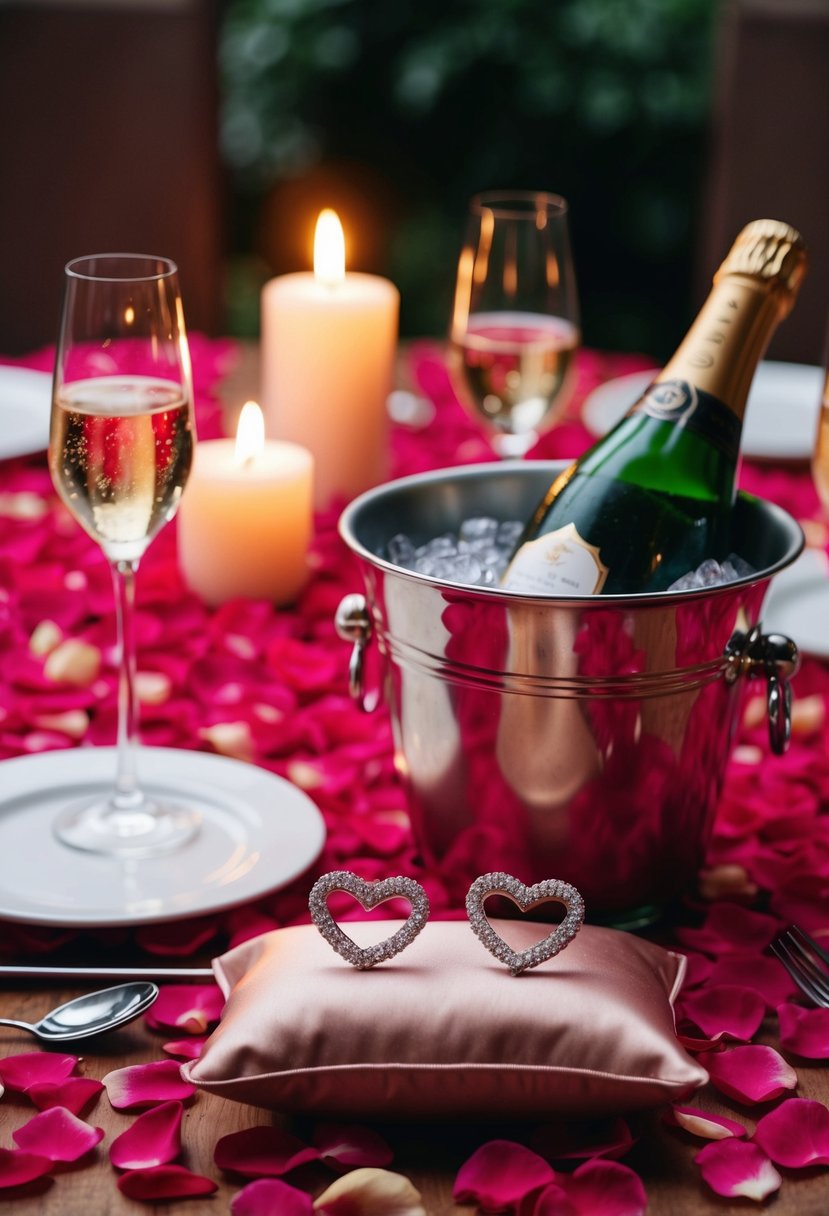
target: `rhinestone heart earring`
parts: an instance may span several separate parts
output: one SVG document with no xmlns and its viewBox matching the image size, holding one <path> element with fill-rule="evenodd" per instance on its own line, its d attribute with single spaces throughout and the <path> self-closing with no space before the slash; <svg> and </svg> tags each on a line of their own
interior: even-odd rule
<svg viewBox="0 0 829 1216">
<path fill-rule="evenodd" d="M 585 910 L 583 898 L 576 888 L 565 882 L 553 879 L 527 886 L 511 875 L 501 872 L 492 872 L 478 877 L 470 886 L 466 899 L 466 908 L 471 928 L 486 948 L 516 976 L 552 958 L 569 944 L 582 926 Z M 495 894 L 506 896 L 524 913 L 547 901 L 554 900 L 563 904 L 566 910 L 564 918 L 550 933 L 535 945 L 520 953 L 513 950 L 493 928 L 484 911 L 485 900 Z"/>
<path fill-rule="evenodd" d="M 323 937 L 338 954 L 358 969 L 366 970 L 398 954 L 416 938 L 427 921 L 430 909 L 428 897 L 423 887 L 413 879 L 401 876 L 393 877 L 378 881 L 363 880 L 351 871 L 333 871 L 323 875 L 314 883 L 309 896 L 309 908 L 312 920 Z M 328 906 L 328 896 L 335 891 L 343 891 L 351 895 L 368 911 L 393 897 L 403 897 L 411 904 L 411 911 L 404 925 L 388 938 L 373 946 L 361 949 L 335 922 Z"/>
</svg>

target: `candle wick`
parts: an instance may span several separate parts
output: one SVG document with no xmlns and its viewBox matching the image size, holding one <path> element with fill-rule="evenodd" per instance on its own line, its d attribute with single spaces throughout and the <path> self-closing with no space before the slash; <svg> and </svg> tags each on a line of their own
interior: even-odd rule
<svg viewBox="0 0 829 1216">
<path fill-rule="evenodd" d="M 242 462 L 242 468 L 247 469 L 251 468 L 254 465 L 256 456 L 255 457 L 255 453 L 251 453 L 245 457 Z"/>
</svg>

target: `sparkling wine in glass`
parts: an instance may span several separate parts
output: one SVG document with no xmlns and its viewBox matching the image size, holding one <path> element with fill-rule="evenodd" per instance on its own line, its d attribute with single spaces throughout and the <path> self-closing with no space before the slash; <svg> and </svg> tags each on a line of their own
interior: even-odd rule
<svg viewBox="0 0 829 1216">
<path fill-rule="evenodd" d="M 49 455 L 50 474 L 58 493 L 70 512 L 102 549 L 111 567 L 115 594 L 119 657 L 117 760 L 112 789 L 90 802 L 68 808 L 54 824 L 57 838 L 74 848 L 124 857 L 146 857 L 182 846 L 199 829 L 199 810 L 143 791 L 137 777 L 137 706 L 135 689 L 134 588 L 139 562 L 151 540 L 175 512 L 191 466 L 194 442 L 192 378 L 177 269 L 168 258 L 134 254 L 101 254 L 76 259 L 67 263 L 53 386 Z"/>
<path fill-rule="evenodd" d="M 470 203 L 465 239 L 459 259 L 449 345 L 449 366 L 458 396 L 466 408 L 487 426 L 499 456 L 522 457 L 565 408 L 572 390 L 574 355 L 580 343 L 578 296 L 569 232 L 567 202 L 558 195 L 536 192 L 489 192 L 474 196 Z"/>
<path fill-rule="evenodd" d="M 829 351 L 825 363 L 825 372 L 823 389 L 818 419 L 817 433 L 812 458 L 812 473 L 815 485 L 823 510 L 825 519 L 829 519 Z"/>
</svg>

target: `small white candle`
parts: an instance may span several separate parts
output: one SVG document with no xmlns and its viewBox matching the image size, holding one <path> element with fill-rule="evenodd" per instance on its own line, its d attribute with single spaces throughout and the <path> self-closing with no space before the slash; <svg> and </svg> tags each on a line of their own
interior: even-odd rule
<svg viewBox="0 0 829 1216">
<path fill-rule="evenodd" d="M 307 450 L 295 444 L 265 441 L 263 413 L 255 402 L 247 402 L 240 416 L 236 439 L 207 440 L 196 445 L 193 467 L 179 506 L 178 525 L 179 560 L 186 583 L 208 603 L 215 605 L 237 596 L 268 599 L 280 605 L 293 602 L 306 580 L 308 549 L 312 532 L 312 500 L 313 458 Z"/>
<path fill-rule="evenodd" d="M 385 479 L 388 463 L 387 397 L 392 387 L 400 296 L 392 282 L 378 276 L 346 272 L 343 231 L 336 213 L 324 210 L 317 221 L 313 273 L 297 273 L 277 277 L 264 286 L 261 303 L 262 397 L 269 436 L 299 443 L 311 449 L 315 463 L 315 504 L 322 509 L 336 498 L 349 498 Z"/>
</svg>

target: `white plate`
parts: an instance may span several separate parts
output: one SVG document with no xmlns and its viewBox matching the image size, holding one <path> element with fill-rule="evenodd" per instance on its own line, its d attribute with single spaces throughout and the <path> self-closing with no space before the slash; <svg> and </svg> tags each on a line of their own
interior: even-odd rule
<svg viewBox="0 0 829 1216">
<path fill-rule="evenodd" d="M 815 440 L 822 385 L 822 368 L 810 365 L 765 361 L 760 363 L 752 384 L 746 409 L 741 447 L 746 456 L 761 459 L 802 460 L 810 458 Z M 609 381 L 592 392 L 585 401 L 581 415 L 585 425 L 595 436 L 602 436 L 618 421 L 649 385 L 657 369 L 634 373 Z"/>
<path fill-rule="evenodd" d="M 820 657 L 829 657 L 829 565 L 825 552 L 807 548 L 792 565 L 773 578 L 765 601 L 762 616 L 763 632 L 768 633 L 781 633 L 791 638 L 804 653 Z"/>
<path fill-rule="evenodd" d="M 11 366 L 0 365 L 0 460 L 40 452 L 48 447 L 52 378 L 49 373 Z"/>
<path fill-rule="evenodd" d="M 115 748 L 85 748 L 54 751 L 0 761 L 0 917 L 15 921 L 70 927 L 137 924 L 180 919 L 235 906 L 281 887 L 302 873 L 318 856 L 326 836 L 322 816 L 310 799 L 293 785 L 261 768 L 212 754 L 173 749 L 143 748 L 139 754 L 140 773 L 147 792 L 166 793 L 172 801 L 196 803 L 204 818 L 197 836 L 180 848 L 154 858 L 125 861 L 72 849 L 60 843 L 51 830 L 56 816 L 69 805 L 91 799 L 110 788 L 115 772 Z"/>
</svg>

